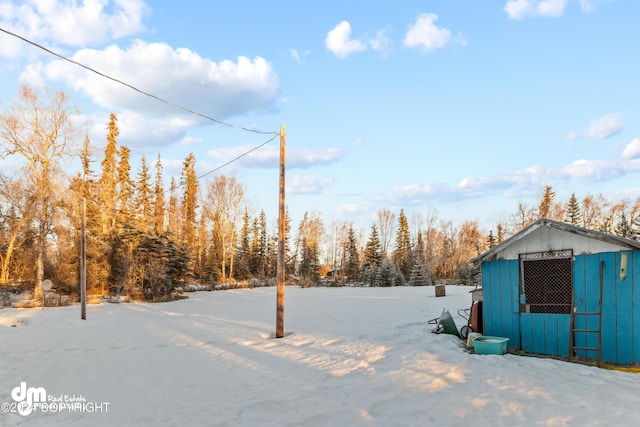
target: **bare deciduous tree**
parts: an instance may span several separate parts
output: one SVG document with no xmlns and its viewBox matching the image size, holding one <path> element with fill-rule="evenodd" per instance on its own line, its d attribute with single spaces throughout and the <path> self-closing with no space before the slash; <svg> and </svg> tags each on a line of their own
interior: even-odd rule
<svg viewBox="0 0 640 427">
<path fill-rule="evenodd" d="M 32 182 L 37 200 L 38 242 L 38 259 L 36 267 L 36 284 L 35 297 L 39 298 L 42 292 L 41 285 L 44 274 L 44 261 L 47 239 L 52 233 L 53 208 L 56 188 L 56 178 L 62 175 L 61 160 L 70 155 L 76 135 L 76 130 L 70 119 L 71 111 L 69 98 L 62 92 L 48 93 L 48 103 L 43 103 L 35 90 L 27 86 L 22 86 L 19 95 L 7 112 L 0 117 L 0 144 L 4 150 L 3 156 L 21 156 L 24 160 L 23 172 Z"/>
<path fill-rule="evenodd" d="M 25 232 L 34 217 L 36 205 L 33 188 L 31 188 L 24 178 L 19 178 L 13 179 L 0 175 L 0 204 L 8 209 L 3 214 L 2 222 L 3 234 L 0 243 L 3 247 L 3 251 L 0 255 L 0 284 L 5 284 L 9 282 L 11 262 L 15 251 L 20 248 L 27 236 Z"/>
<path fill-rule="evenodd" d="M 394 230 L 396 218 L 396 215 L 387 209 L 380 209 L 377 213 L 377 217 L 378 227 L 383 254 L 388 254 L 388 249 L 393 237 Z"/>
<path fill-rule="evenodd" d="M 219 252 L 219 257 L 221 268 L 221 279 L 224 280 L 228 277 L 233 279 L 233 268 L 237 236 L 236 228 L 242 212 L 241 206 L 244 200 L 244 187 L 233 177 L 228 177 L 224 175 L 219 175 L 212 180 L 207 182 L 207 193 L 206 197 L 202 202 L 202 207 L 206 215 L 213 223 L 215 239 L 214 245 Z"/>
</svg>

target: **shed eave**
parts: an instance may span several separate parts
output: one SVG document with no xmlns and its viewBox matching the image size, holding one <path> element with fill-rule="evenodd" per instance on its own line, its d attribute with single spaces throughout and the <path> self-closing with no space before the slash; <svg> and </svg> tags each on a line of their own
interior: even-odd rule
<svg viewBox="0 0 640 427">
<path fill-rule="evenodd" d="M 563 231 L 598 240 L 623 247 L 632 250 L 640 250 L 640 242 L 635 240 L 592 230 L 566 223 L 545 218 L 542 218 L 531 224 L 519 232 L 487 251 L 471 260 L 472 263 L 476 265 L 486 261 L 491 261 L 497 259 L 498 254 L 506 248 L 524 238 L 540 227 L 548 227 Z"/>
</svg>

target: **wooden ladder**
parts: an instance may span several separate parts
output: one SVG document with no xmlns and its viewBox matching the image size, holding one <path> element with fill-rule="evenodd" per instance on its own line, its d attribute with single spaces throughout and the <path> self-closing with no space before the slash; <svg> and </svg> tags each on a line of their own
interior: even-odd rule
<svg viewBox="0 0 640 427">
<path fill-rule="evenodd" d="M 572 292 L 572 300 L 570 324 L 571 331 L 570 336 L 569 361 L 577 356 L 575 351 L 596 352 L 596 363 L 599 368 L 601 364 L 601 358 L 602 336 L 601 332 L 602 326 L 602 299 L 604 276 L 604 261 L 601 259 L 599 266 L 599 290 L 598 311 L 592 312 L 578 312 L 576 305 L 575 291 Z M 576 333 L 593 334 L 597 334 L 597 347 L 583 346 L 577 346 L 575 342 L 575 337 Z M 586 328 L 588 318 L 597 318 L 597 329 L 590 329 Z M 584 320 L 585 328 L 576 328 L 576 317 L 581 316 Z M 586 309 L 586 302 L 583 303 Z"/>
</svg>

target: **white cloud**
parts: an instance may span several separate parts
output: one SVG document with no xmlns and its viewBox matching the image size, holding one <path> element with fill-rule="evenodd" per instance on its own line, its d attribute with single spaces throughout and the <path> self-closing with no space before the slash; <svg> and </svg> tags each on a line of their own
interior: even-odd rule
<svg viewBox="0 0 640 427">
<path fill-rule="evenodd" d="M 148 11 L 147 5 L 141 0 L 50 0 L 46 1 L 28 0 L 19 2 L 4 2 L 0 7 L 0 25 L 32 41 L 72 47 L 87 46 L 102 44 L 111 40 L 138 34 L 147 30 L 141 21 Z M 0 56 L 13 57 L 25 55 L 24 43 L 16 39 L 4 41 Z"/>
<path fill-rule="evenodd" d="M 568 0 L 545 0 L 537 3 L 536 8 L 536 15 L 546 17 L 558 17 L 562 16 L 566 7 Z"/>
<path fill-rule="evenodd" d="M 291 56 L 296 62 L 300 63 L 302 60 L 301 55 L 302 57 L 310 55 L 310 50 L 305 50 L 304 52 L 300 53 L 297 49 L 291 48 L 290 47 L 290 52 Z"/>
<path fill-rule="evenodd" d="M 508 14 L 511 19 L 521 19 L 531 14 L 532 7 L 529 0 L 508 0 L 504 7 L 504 11 Z"/>
<path fill-rule="evenodd" d="M 448 43 L 452 40 L 451 31 L 445 28 L 440 28 L 434 23 L 439 17 L 432 13 L 424 13 L 419 15 L 415 22 L 409 26 L 403 42 L 404 45 L 410 47 L 421 47 L 426 52 L 431 52 L 444 47 Z M 463 45 L 467 43 L 459 36 L 458 42 Z"/>
<path fill-rule="evenodd" d="M 153 116 L 130 111 L 117 112 L 118 126 L 120 131 L 119 142 L 130 147 L 135 151 L 139 150 L 158 149 L 179 141 L 183 143 L 189 142 L 194 143 L 198 141 L 185 135 L 188 129 L 196 124 L 196 118 L 183 115 L 169 116 Z M 91 140 L 96 146 L 105 141 L 106 131 L 105 129 L 109 119 L 109 113 L 104 114 L 82 115 L 77 117 L 78 127 L 83 126 Z"/>
<path fill-rule="evenodd" d="M 580 6 L 582 11 L 585 12 L 592 12 L 596 10 L 597 10 L 597 5 L 600 3 L 608 3 L 614 1 L 612 0 L 580 0 Z"/>
<path fill-rule="evenodd" d="M 334 209 L 334 212 L 339 215 L 348 215 L 350 216 L 356 214 L 365 213 L 371 210 L 371 204 L 364 202 L 362 203 L 354 203 L 344 204 Z M 375 220 L 375 217 L 372 219 Z"/>
<path fill-rule="evenodd" d="M 334 148 L 328 148 L 320 150 L 313 150 L 309 149 L 305 150 L 291 149 L 287 149 L 286 164 L 288 169 L 304 169 L 312 167 L 332 164 L 338 160 L 344 155 L 344 151 Z M 278 145 L 270 144 L 250 153 L 246 156 L 239 160 L 238 165 L 251 168 L 275 168 L 279 167 L 279 162 L 280 154 Z M 214 149 L 207 152 L 207 157 L 221 163 L 231 160 L 252 149 L 253 146 L 240 146 Z"/>
<path fill-rule="evenodd" d="M 340 58 L 345 58 L 353 53 L 365 51 L 367 49 L 367 45 L 360 41 L 351 39 L 351 27 L 350 23 L 346 21 L 341 21 L 335 28 L 328 32 L 325 41 L 325 45 L 329 51 L 330 51 L 336 56 Z"/>
<path fill-rule="evenodd" d="M 363 52 L 369 49 L 386 54 L 389 50 L 391 44 L 391 40 L 389 36 L 391 29 L 390 25 L 384 28 L 376 31 L 373 37 L 364 36 L 359 39 L 351 39 L 351 24 L 347 21 L 343 21 L 326 34 L 325 43 L 326 48 L 336 56 L 340 58 L 345 58 L 354 53 Z"/>
<path fill-rule="evenodd" d="M 182 144 L 189 141 L 196 142 L 191 139 L 185 139 L 187 129 L 195 125 L 197 121 L 196 116 L 175 115 L 167 117 L 149 115 L 136 112 L 125 111 L 118 114 L 118 124 L 120 131 L 119 139 L 123 142 L 131 141 L 135 141 L 135 147 L 138 149 L 162 147 L 171 143 L 180 140 Z M 102 139 L 106 133 L 104 129 L 108 120 L 102 121 Z M 140 126 L 143 122 L 144 126 Z"/>
<path fill-rule="evenodd" d="M 378 196 L 371 199 L 376 202 L 382 202 L 398 206 L 414 206 L 435 201 L 440 202 L 454 202 L 498 194 L 510 197 L 536 194 L 543 185 L 550 183 L 557 185 L 575 182 L 601 182 L 613 180 L 626 175 L 640 172 L 640 159 L 631 158 L 624 160 L 577 160 L 565 166 L 549 168 L 540 165 L 536 165 L 506 174 L 464 178 L 455 185 L 438 182 L 431 182 L 409 185 L 393 188 Z M 634 155 L 640 156 L 640 139 L 636 138 L 630 145 Z"/>
<path fill-rule="evenodd" d="M 620 132 L 623 128 L 621 114 L 611 113 L 599 118 L 591 121 L 584 130 L 577 132 L 572 132 L 567 135 L 568 139 L 584 138 L 593 139 L 606 139 Z"/>
<path fill-rule="evenodd" d="M 292 48 L 290 50 L 291 55 L 297 63 L 301 62 L 299 54 L 297 50 Z"/>
<path fill-rule="evenodd" d="M 344 153 L 342 150 L 335 148 L 329 148 L 321 150 L 290 150 L 287 154 L 287 166 L 293 168 L 300 168 L 302 169 L 320 165 L 326 165 L 334 163 L 343 157 Z"/>
<path fill-rule="evenodd" d="M 111 46 L 103 50 L 84 49 L 77 52 L 72 59 L 112 77 L 123 81 L 141 90 L 198 112 L 220 119 L 250 112 L 262 112 L 272 110 L 278 94 L 278 77 L 265 59 L 258 57 L 254 59 L 239 56 L 237 61 L 225 60 L 218 62 L 211 61 L 186 48 L 174 49 L 165 43 L 149 43 L 138 40 L 125 50 L 117 46 Z M 64 80 L 70 87 L 83 92 L 96 104 L 112 110 L 129 110 L 141 113 L 152 113 L 156 115 L 175 115 L 179 111 L 115 82 L 62 60 L 57 60 L 45 65 L 43 72 L 50 80 Z"/>
<path fill-rule="evenodd" d="M 296 175 L 289 180 L 287 187 L 287 193 L 292 194 L 319 194 L 326 188 L 334 184 L 334 179 L 323 177 Z"/>
<path fill-rule="evenodd" d="M 369 39 L 368 43 L 371 48 L 375 51 L 384 52 L 388 51 L 390 44 L 391 46 L 391 41 L 388 35 L 390 31 L 390 26 L 376 32 L 376 37 Z"/>
<path fill-rule="evenodd" d="M 511 19 L 521 19 L 526 16 L 531 15 L 531 10 L 532 8 L 530 0 L 509 0 L 504 6 L 504 10 Z"/>
<path fill-rule="evenodd" d="M 625 163 L 616 161 L 596 160 L 586 160 L 582 159 L 573 162 L 560 169 L 559 174 L 564 180 L 597 181 L 608 180 L 624 175 L 627 169 Z"/>
<path fill-rule="evenodd" d="M 508 15 L 510 19 L 518 20 L 528 17 L 552 17 L 556 18 L 562 16 L 569 0 L 508 0 L 504 6 L 504 10 Z"/>
<path fill-rule="evenodd" d="M 640 158 L 640 138 L 634 138 L 625 148 L 621 157 L 626 160 L 635 159 Z"/>
</svg>

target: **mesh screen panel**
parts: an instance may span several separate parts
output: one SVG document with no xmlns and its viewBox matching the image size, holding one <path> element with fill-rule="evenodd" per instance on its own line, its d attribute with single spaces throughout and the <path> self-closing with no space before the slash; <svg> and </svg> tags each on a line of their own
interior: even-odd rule
<svg viewBox="0 0 640 427">
<path fill-rule="evenodd" d="M 571 313 L 572 293 L 572 250 L 563 250 L 526 254 L 522 254 L 520 258 L 522 286 L 529 312 L 534 313 L 546 313 L 567 314 Z"/>
</svg>

